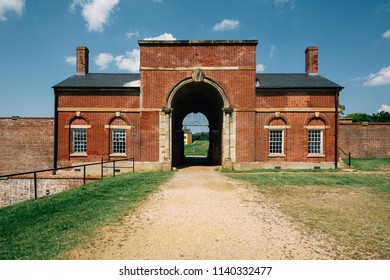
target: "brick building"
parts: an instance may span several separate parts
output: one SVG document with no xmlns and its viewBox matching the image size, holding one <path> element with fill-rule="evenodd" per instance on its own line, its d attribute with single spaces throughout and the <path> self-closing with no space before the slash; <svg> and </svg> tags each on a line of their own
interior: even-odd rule
<svg viewBox="0 0 390 280">
<path fill-rule="evenodd" d="M 109 158 L 134 157 L 139 169 L 169 169 L 183 163 L 184 157 L 182 124 L 185 117 L 192 112 L 201 112 L 208 118 L 210 135 L 209 158 L 211 164 L 220 165 L 226 168 L 244 169 L 253 168 L 326 168 L 338 166 L 338 118 L 339 94 L 341 87 L 318 74 L 318 48 L 309 46 L 305 51 L 306 63 L 306 72 L 297 74 L 256 74 L 256 40 L 239 41 L 140 41 L 140 74 L 120 74 L 88 73 L 89 50 L 85 47 L 77 47 L 76 74 L 54 86 L 55 100 L 55 147 L 54 152 L 55 164 L 68 165 L 77 162 L 91 162 Z"/>
</svg>

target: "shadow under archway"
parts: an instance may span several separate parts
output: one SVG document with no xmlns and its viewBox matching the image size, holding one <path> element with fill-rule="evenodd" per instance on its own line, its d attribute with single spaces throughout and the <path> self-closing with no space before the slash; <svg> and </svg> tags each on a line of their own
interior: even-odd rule
<svg viewBox="0 0 390 280">
<path fill-rule="evenodd" d="M 224 101 L 219 91 L 209 83 L 203 82 L 188 82 L 178 88 L 173 97 L 171 102 L 172 114 L 172 167 L 178 167 L 184 165 L 220 165 L 222 156 L 222 131 L 223 115 Z M 190 113 L 203 113 L 209 121 L 209 151 L 206 158 L 184 157 L 184 146 L 182 126 L 184 118 Z"/>
</svg>

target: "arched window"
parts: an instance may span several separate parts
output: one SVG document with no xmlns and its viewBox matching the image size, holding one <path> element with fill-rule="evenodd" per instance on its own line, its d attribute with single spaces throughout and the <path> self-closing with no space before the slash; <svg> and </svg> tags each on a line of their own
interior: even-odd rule
<svg viewBox="0 0 390 280">
<path fill-rule="evenodd" d="M 128 144 L 127 146 L 128 131 L 131 127 L 128 124 L 122 117 L 119 116 L 112 118 L 108 127 L 110 130 L 110 156 L 127 156 Z"/>
<path fill-rule="evenodd" d="M 84 118 L 80 117 L 76 117 L 71 120 L 70 124 L 71 134 L 70 132 L 71 152 L 71 156 L 87 156 L 87 129 L 91 127 L 90 126 Z"/>
<path fill-rule="evenodd" d="M 274 116 L 269 118 L 267 123 L 269 124 L 264 127 L 269 130 L 269 156 L 272 157 L 284 157 L 285 155 L 285 147 L 286 131 L 289 126 L 285 117 L 280 116 L 277 112 Z"/>
<path fill-rule="evenodd" d="M 324 120 L 320 117 L 313 117 L 308 121 L 306 126 L 304 127 L 308 129 L 308 156 L 311 157 L 320 157 L 324 156 L 324 135 L 326 127 L 326 124 Z"/>
</svg>

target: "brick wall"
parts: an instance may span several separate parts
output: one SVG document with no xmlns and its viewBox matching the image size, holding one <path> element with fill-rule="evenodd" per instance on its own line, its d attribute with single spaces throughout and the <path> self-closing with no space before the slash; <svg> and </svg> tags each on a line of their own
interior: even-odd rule
<svg viewBox="0 0 390 280">
<path fill-rule="evenodd" d="M 48 168 L 52 168 L 53 160 L 54 122 L 53 118 L 0 118 L 0 153 L 1 157 L 0 164 L 0 174 L 4 175 L 7 174 Z"/>
<path fill-rule="evenodd" d="M 350 152 L 352 157 L 359 158 L 390 158 L 390 123 L 357 123 L 347 122 L 340 121 L 340 138 L 339 145 L 346 153 Z M 339 156 L 346 157 L 342 152 Z"/>
<path fill-rule="evenodd" d="M 27 200 L 34 199 L 35 196 L 34 183 L 33 179 L 12 178 L 5 180 L 0 180 L 0 207 L 2 207 L 18 203 Z M 83 179 L 67 178 L 53 179 L 45 178 L 43 179 L 37 179 L 37 198 L 42 197 L 47 195 L 51 195 L 62 192 L 75 187 L 79 186 L 83 184 Z"/>
</svg>

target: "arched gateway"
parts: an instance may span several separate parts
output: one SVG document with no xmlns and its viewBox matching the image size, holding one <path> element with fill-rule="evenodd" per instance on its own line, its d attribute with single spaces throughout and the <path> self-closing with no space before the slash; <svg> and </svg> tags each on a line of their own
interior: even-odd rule
<svg viewBox="0 0 390 280">
<path fill-rule="evenodd" d="M 338 121 L 339 91 L 343 88 L 318 74 L 318 48 L 309 46 L 305 51 L 306 63 L 306 72 L 298 74 L 256 74 L 256 40 L 200 41 L 151 41 L 143 40 L 138 42 L 140 47 L 140 73 L 89 73 L 88 64 L 89 56 L 87 47 L 76 47 L 76 74 L 54 86 L 55 98 L 55 140 L 54 165 L 67 165 L 75 163 L 99 161 L 103 158 L 110 159 L 134 157 L 137 170 L 153 170 L 170 169 L 181 164 L 183 160 L 182 122 L 185 116 L 192 112 L 200 112 L 206 116 L 209 122 L 210 136 L 209 157 L 210 163 L 227 168 L 243 169 L 262 168 L 323 168 L 338 167 Z M 70 123 L 69 120 L 82 118 L 89 121 L 82 123 Z"/>
<path fill-rule="evenodd" d="M 171 150 L 172 166 L 178 166 L 183 163 L 184 149 L 183 132 L 182 127 L 183 119 L 190 113 L 196 113 L 200 112 L 206 116 L 209 122 L 209 141 L 210 139 L 208 158 L 209 162 L 213 165 L 221 165 L 221 162 L 230 161 L 229 147 L 225 152 L 223 148 L 229 146 L 229 141 L 222 141 L 222 139 L 229 139 L 230 135 L 230 126 L 229 128 L 231 113 L 228 100 L 221 86 L 214 81 L 206 77 L 201 69 L 197 69 L 193 71 L 192 76 L 179 82 L 172 90 L 169 95 L 166 106 L 166 111 L 169 112 L 169 121 L 172 127 L 171 134 L 171 143 L 166 143 L 171 145 Z M 222 137 L 225 133 L 226 137 Z"/>
</svg>

